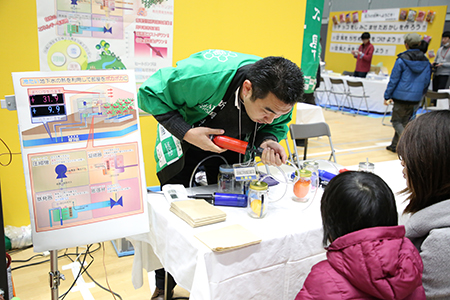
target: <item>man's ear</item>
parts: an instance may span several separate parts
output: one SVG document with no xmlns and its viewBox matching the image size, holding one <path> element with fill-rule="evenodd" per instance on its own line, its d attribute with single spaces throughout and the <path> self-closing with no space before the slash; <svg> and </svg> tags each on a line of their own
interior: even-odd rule
<svg viewBox="0 0 450 300">
<path fill-rule="evenodd" d="M 246 79 L 243 83 L 243 96 L 245 97 L 249 97 L 247 96 L 251 97 L 252 93 L 252 84 L 250 80 Z"/>
</svg>

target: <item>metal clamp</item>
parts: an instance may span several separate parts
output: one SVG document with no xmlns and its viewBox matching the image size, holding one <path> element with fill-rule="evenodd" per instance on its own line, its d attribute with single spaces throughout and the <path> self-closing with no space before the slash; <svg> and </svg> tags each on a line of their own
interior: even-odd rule
<svg viewBox="0 0 450 300">
<path fill-rule="evenodd" d="M 58 271 L 54 271 L 56 272 L 49 272 L 50 280 L 50 288 L 53 289 L 57 289 L 60 284 L 60 279 L 65 280 L 65 276 Z"/>
</svg>

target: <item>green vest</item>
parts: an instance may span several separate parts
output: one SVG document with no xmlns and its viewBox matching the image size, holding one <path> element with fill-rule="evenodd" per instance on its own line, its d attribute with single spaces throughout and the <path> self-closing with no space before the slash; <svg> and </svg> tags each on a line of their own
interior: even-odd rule
<svg viewBox="0 0 450 300">
<path fill-rule="evenodd" d="M 260 57 L 223 50 L 206 50 L 192 55 L 188 58 L 178 62 L 176 67 L 162 68 L 150 77 L 140 88 L 138 94 L 138 104 L 141 109 L 153 115 L 158 115 L 177 110 L 181 114 L 186 122 L 192 125 L 208 116 L 222 100 L 238 68 L 255 62 L 261 59 Z M 157 162 L 157 172 L 178 160 L 183 155 L 180 141 L 158 124 L 157 137 L 155 149 L 155 158 Z"/>
</svg>

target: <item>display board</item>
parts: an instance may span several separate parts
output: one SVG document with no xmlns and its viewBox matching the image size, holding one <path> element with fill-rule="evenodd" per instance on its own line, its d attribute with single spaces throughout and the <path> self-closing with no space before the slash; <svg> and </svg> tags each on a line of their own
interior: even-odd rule
<svg viewBox="0 0 450 300">
<path fill-rule="evenodd" d="M 173 0 L 141 0 L 137 1 L 85 0 L 37 0 L 37 13 L 40 65 L 40 71 L 85 70 L 124 69 L 134 69 L 138 86 L 160 68 L 172 66 L 173 22 Z"/>
<path fill-rule="evenodd" d="M 327 37 L 327 46 L 325 54 L 326 69 L 341 73 L 344 71 L 354 71 L 356 64 L 356 60 L 351 53 L 352 50 L 357 50 L 362 43 L 360 37 L 363 32 L 369 32 L 371 35 L 371 42 L 374 46 L 374 52 L 372 61 L 372 65 L 381 65 L 387 68 L 390 74 L 398 54 L 406 50 L 404 44 L 403 36 L 407 33 L 416 32 L 425 39 L 430 39 L 429 50 L 429 56 L 431 63 L 433 60 L 433 53 L 436 53 L 440 46 L 445 20 L 447 10 L 447 6 L 429 6 L 427 7 L 405 7 L 393 9 L 385 9 L 358 11 L 336 12 L 330 12 Z"/>
<path fill-rule="evenodd" d="M 28 72 L 24 73 L 13 73 L 13 81 L 16 98 L 20 138 L 30 217 L 33 234 L 33 245 L 36 252 L 66 248 L 91 243 L 116 239 L 148 231 L 148 218 L 145 197 L 146 189 L 139 123 L 134 72 L 129 70 L 113 71 L 102 71 Z"/>
</svg>

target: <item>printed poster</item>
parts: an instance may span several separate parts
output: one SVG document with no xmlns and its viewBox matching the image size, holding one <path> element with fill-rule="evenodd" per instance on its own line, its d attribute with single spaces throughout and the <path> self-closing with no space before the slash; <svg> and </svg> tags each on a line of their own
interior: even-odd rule
<svg viewBox="0 0 450 300">
<path fill-rule="evenodd" d="M 172 66 L 173 22 L 173 0 L 136 0 L 122 1 L 100 0 L 37 0 L 37 11 L 38 35 L 40 54 L 40 71 L 53 71 L 104 70 L 109 69 L 116 70 L 135 69 L 135 82 L 140 86 L 143 82 L 160 68 Z"/>
<path fill-rule="evenodd" d="M 60 249 L 120 238 L 141 233 L 148 232 L 148 218 L 146 204 L 146 185 L 137 108 L 136 87 L 134 73 L 129 70 L 109 70 L 105 71 L 70 71 L 13 73 L 13 78 L 19 123 L 19 131 L 32 230 L 34 249 L 37 252 Z"/>
</svg>

